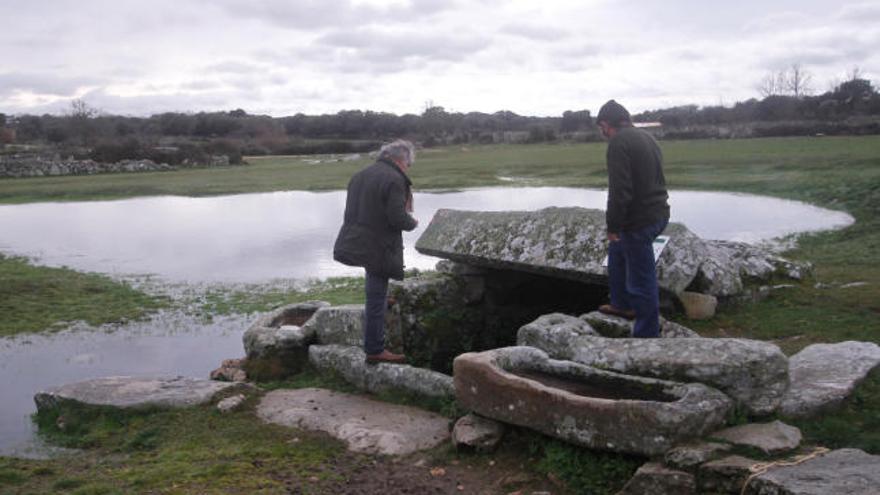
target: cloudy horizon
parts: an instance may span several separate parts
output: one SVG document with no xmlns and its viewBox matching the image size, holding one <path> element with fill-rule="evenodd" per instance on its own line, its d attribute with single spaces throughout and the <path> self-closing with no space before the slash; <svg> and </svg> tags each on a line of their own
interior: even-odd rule
<svg viewBox="0 0 880 495">
<path fill-rule="evenodd" d="M 757 84 L 767 74 L 799 64 L 810 73 L 812 93 L 823 93 L 857 66 L 865 78 L 876 80 L 880 64 L 880 1 L 779 0 L 772 2 L 743 1 L 721 5 L 696 0 L 646 1 L 624 7 L 608 0 L 568 0 L 540 2 L 488 0 L 214 0 L 133 2 L 50 0 L 24 3 L 2 0 L 5 30 L 0 31 L 0 113 L 62 113 L 78 98 L 106 113 L 141 116 L 170 111 L 188 112 L 245 109 L 248 113 L 276 115 L 335 113 L 341 110 L 367 110 L 419 114 L 430 103 L 457 112 L 510 110 L 523 115 L 554 116 L 566 110 L 597 109 L 606 99 L 615 98 L 635 112 L 684 104 L 727 105 L 758 96 Z"/>
</svg>

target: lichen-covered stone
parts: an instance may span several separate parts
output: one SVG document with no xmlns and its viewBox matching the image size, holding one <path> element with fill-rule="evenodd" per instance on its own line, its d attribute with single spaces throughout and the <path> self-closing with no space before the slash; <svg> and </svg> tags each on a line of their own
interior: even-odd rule
<svg viewBox="0 0 880 495">
<path fill-rule="evenodd" d="M 768 423 L 750 423 L 729 428 L 710 434 L 712 438 L 724 440 L 735 445 L 749 447 L 757 449 L 768 455 L 782 454 L 798 447 L 802 439 L 802 435 L 799 429 L 776 420 Z"/>
<path fill-rule="evenodd" d="M 664 454 L 664 462 L 668 465 L 678 469 L 691 470 L 706 462 L 717 459 L 732 449 L 731 445 L 723 443 L 713 442 L 701 442 L 690 443 L 677 446 Z"/>
<path fill-rule="evenodd" d="M 578 208 L 548 208 L 532 212 L 481 212 L 440 209 L 435 215 L 431 223 L 416 243 L 416 249 L 421 253 L 480 267 L 518 270 L 596 283 L 607 283 L 607 274 L 603 262 L 607 253 L 605 215 L 603 211 Z M 695 276 L 701 261 L 700 240 L 681 225 L 671 225 L 666 231 L 673 236 L 658 264 L 659 283 L 662 288 L 676 293 L 688 286 Z"/>
<path fill-rule="evenodd" d="M 702 435 L 723 421 L 732 404 L 729 398 L 716 390 L 697 383 L 685 384 L 626 375 L 600 370 L 568 361 L 551 360 L 543 351 L 529 347 L 511 347 L 461 355 L 454 361 L 454 378 L 456 397 L 460 405 L 483 416 L 530 428 L 567 441 L 592 448 L 645 455 L 657 455 L 686 439 Z"/>
<path fill-rule="evenodd" d="M 453 378 L 441 373 L 414 366 L 382 363 L 373 365 L 365 363 L 365 354 L 360 347 L 333 345 L 312 345 L 309 349 L 309 362 L 320 371 L 336 373 L 352 384 L 362 390 L 373 392 L 392 390 L 404 391 L 417 395 L 431 397 L 450 398 L 454 396 Z"/>
<path fill-rule="evenodd" d="M 553 313 L 542 316 L 520 328 L 517 334 L 517 345 L 535 347 L 544 350 L 552 355 L 563 354 L 575 337 L 586 335 L 599 335 L 589 324 L 578 318 L 560 313 Z"/>
<path fill-rule="evenodd" d="M 34 398 L 38 410 L 49 410 L 71 405 L 99 407 L 108 407 L 122 409 L 157 408 L 181 408 L 195 406 L 210 402 L 217 393 L 235 385 L 230 383 L 176 376 L 170 377 L 143 377 L 117 376 L 82 381 L 48 389 L 36 394 Z"/>
<path fill-rule="evenodd" d="M 303 331 L 315 336 L 313 343 L 324 345 L 342 345 L 363 346 L 363 320 L 364 306 L 356 304 L 351 305 L 329 306 L 320 308 L 303 327 Z"/>
<path fill-rule="evenodd" d="M 314 333 L 302 327 L 314 313 L 323 307 L 329 306 L 329 303 L 322 301 L 309 301 L 284 306 L 259 317 L 245 332 L 243 336 L 243 342 L 246 354 L 250 358 L 256 359 L 271 356 L 291 350 L 308 346 L 314 339 Z"/>
<path fill-rule="evenodd" d="M 876 343 L 848 341 L 834 344 L 812 344 L 790 358 L 790 367 L 791 385 L 780 406 L 779 413 L 789 417 L 807 417 L 814 416 L 838 407 L 870 373 L 880 365 L 880 347 Z"/>
<path fill-rule="evenodd" d="M 745 281 L 767 281 L 775 275 L 801 280 L 810 270 L 810 264 L 793 262 L 780 257 L 767 249 L 740 242 L 713 240 L 704 241 L 706 257 L 704 262 L 700 267 L 696 281 L 699 291 L 718 297 L 728 297 L 740 294 L 743 290 Z"/>
<path fill-rule="evenodd" d="M 634 322 L 621 317 L 604 314 L 597 311 L 593 311 L 582 315 L 578 318 L 586 322 L 600 334 L 605 337 L 614 338 L 627 338 L 631 336 Z M 661 331 L 660 338 L 696 338 L 701 337 L 695 331 L 671 321 L 667 320 L 661 316 L 660 321 Z"/>
<path fill-rule="evenodd" d="M 641 466 L 625 486 L 616 495 L 687 495 L 696 494 L 696 481 L 693 474 L 668 468 L 660 463 L 650 462 Z"/>
<path fill-rule="evenodd" d="M 457 421 L 453 427 L 452 436 L 453 445 L 460 449 L 462 448 L 471 449 L 477 452 L 490 452 L 496 449 L 503 437 L 505 430 L 504 424 L 497 421 L 479 416 L 471 413 L 464 416 Z"/>
<path fill-rule="evenodd" d="M 655 339 L 607 338 L 583 336 L 574 339 L 567 352 L 551 356 L 558 359 L 567 359 L 583 364 L 622 373 L 688 382 L 695 381 L 717 388 L 730 396 L 752 414 L 769 414 L 776 409 L 788 387 L 788 359 L 774 344 L 744 339 L 709 339 L 701 338 Z"/>
<path fill-rule="evenodd" d="M 858 449 L 839 449 L 795 465 L 775 467 L 762 474 L 756 476 L 750 480 L 745 493 L 751 495 L 875 495 L 880 494 L 880 456 L 868 454 Z"/>
</svg>

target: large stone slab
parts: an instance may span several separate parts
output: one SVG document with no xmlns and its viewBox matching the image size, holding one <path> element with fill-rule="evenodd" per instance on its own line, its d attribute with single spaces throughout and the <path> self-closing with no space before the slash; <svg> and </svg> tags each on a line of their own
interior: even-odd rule
<svg viewBox="0 0 880 495">
<path fill-rule="evenodd" d="M 352 304 L 350 305 L 331 306 L 320 308 L 304 326 L 304 330 L 315 334 L 315 339 L 314 343 L 324 345 L 340 345 L 363 346 L 363 323 L 364 305 Z"/>
<path fill-rule="evenodd" d="M 48 389 L 37 393 L 34 398 L 38 410 L 49 410 L 68 405 L 76 405 L 125 409 L 154 408 L 181 408 L 195 406 L 209 402 L 218 393 L 236 384 L 177 376 L 167 377 L 145 377 L 115 376 L 82 381 Z"/>
<path fill-rule="evenodd" d="M 347 381 L 362 390 L 373 392 L 389 390 L 400 390 L 427 397 L 454 397 L 453 380 L 451 376 L 423 368 L 402 364 L 392 364 L 384 363 L 372 365 L 365 364 L 365 354 L 361 347 L 333 345 L 312 345 L 309 349 L 309 361 L 318 370 L 335 373 L 341 376 Z"/>
<path fill-rule="evenodd" d="M 442 209 L 438 211 L 416 244 L 416 249 L 422 253 L 476 266 L 524 271 L 595 283 L 607 283 L 607 274 L 603 262 L 607 252 L 605 211 L 580 208 L 547 208 L 532 212 L 482 212 Z M 658 264 L 658 274 L 661 287 L 674 293 L 684 290 L 694 278 L 701 263 L 703 251 L 694 247 L 701 241 L 682 225 L 671 225 L 666 232 L 673 236 Z"/>
<path fill-rule="evenodd" d="M 732 404 L 728 397 L 714 389 L 695 383 L 687 384 L 630 376 L 597 369 L 567 361 L 552 360 L 542 351 L 529 347 L 510 347 L 479 353 L 462 354 L 454 362 L 454 377 L 456 397 L 460 405 L 483 416 L 530 428 L 567 441 L 592 448 L 645 455 L 661 454 L 681 441 L 704 434 L 722 423 Z"/>
<path fill-rule="evenodd" d="M 858 449 L 839 449 L 793 466 L 776 467 L 750 480 L 745 493 L 751 495 L 876 495 L 880 492 L 880 456 L 870 455 Z"/>
<path fill-rule="evenodd" d="M 868 375 L 873 370 L 880 366 L 880 348 L 877 344 L 865 342 L 848 341 L 834 344 L 812 344 L 790 358 L 790 369 L 791 385 L 780 406 L 779 413 L 789 417 L 811 417 L 838 407 Z"/>
<path fill-rule="evenodd" d="M 766 455 L 776 455 L 790 451 L 798 447 L 802 439 L 802 435 L 799 429 L 776 420 L 768 423 L 750 423 L 729 428 L 713 433 L 711 437 L 727 441 L 735 445 L 749 447 L 760 450 Z"/>
<path fill-rule="evenodd" d="M 449 420 L 439 415 L 412 407 L 386 403 L 354 395 L 314 388 L 292 390 L 275 390 L 264 396 L 257 408 L 257 416 L 265 422 L 314 431 L 322 431 L 345 442 L 350 450 L 372 454 L 403 455 L 434 447 L 449 440 Z"/>
<path fill-rule="evenodd" d="M 777 408 L 788 387 L 788 360 L 776 345 L 763 342 L 744 339 L 715 339 L 699 338 L 653 339 L 609 338 L 582 336 L 573 339 L 567 348 L 555 348 L 541 349 L 551 353 L 552 358 L 569 360 L 586 365 L 622 373 L 688 382 L 694 381 L 714 387 L 726 393 L 752 414 L 769 414 Z"/>
</svg>

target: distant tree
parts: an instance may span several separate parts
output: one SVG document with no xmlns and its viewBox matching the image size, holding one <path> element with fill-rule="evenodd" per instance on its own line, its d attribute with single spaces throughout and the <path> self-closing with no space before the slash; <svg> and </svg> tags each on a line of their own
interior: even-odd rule
<svg viewBox="0 0 880 495">
<path fill-rule="evenodd" d="M 786 83 L 786 75 L 784 71 L 779 71 L 777 72 L 771 72 L 765 75 L 759 82 L 756 87 L 760 95 L 764 98 L 783 94 Z"/>
<path fill-rule="evenodd" d="M 812 77 L 811 73 L 807 70 L 799 63 L 794 63 L 784 75 L 784 83 L 788 93 L 796 98 L 801 98 L 809 94 L 812 90 L 811 85 Z"/>
<path fill-rule="evenodd" d="M 5 127 L 7 123 L 7 117 L 5 113 L 0 113 L 0 127 Z"/>
<path fill-rule="evenodd" d="M 95 132 L 95 128 L 92 121 L 99 113 L 99 110 L 91 106 L 85 101 L 81 99 L 76 99 L 71 101 L 69 113 L 69 130 L 71 134 L 79 138 L 82 145 L 87 146 L 93 144 Z"/>
<path fill-rule="evenodd" d="M 579 130 L 589 129 L 592 125 L 592 118 L 589 110 L 581 110 L 579 111 L 567 111 L 563 112 L 560 128 L 561 132 L 571 132 Z"/>
</svg>

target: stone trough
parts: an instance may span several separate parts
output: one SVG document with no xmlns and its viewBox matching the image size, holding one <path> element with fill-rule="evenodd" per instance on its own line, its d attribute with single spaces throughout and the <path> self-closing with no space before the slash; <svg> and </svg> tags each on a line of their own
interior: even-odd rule
<svg viewBox="0 0 880 495">
<path fill-rule="evenodd" d="M 651 456 L 661 454 L 682 441 L 702 435 L 722 425 L 733 402 L 719 391 L 698 383 L 685 384 L 626 375 L 605 371 L 571 362 L 551 360 L 543 351 L 528 347 L 510 347 L 478 353 L 463 354 L 454 361 L 454 380 L 456 397 L 460 405 L 486 417 L 536 430 L 590 448 Z"/>
</svg>

